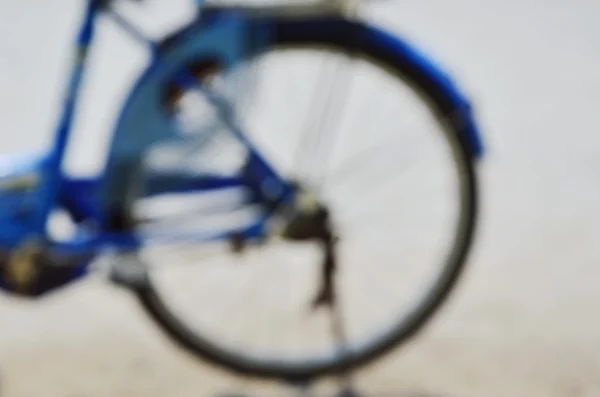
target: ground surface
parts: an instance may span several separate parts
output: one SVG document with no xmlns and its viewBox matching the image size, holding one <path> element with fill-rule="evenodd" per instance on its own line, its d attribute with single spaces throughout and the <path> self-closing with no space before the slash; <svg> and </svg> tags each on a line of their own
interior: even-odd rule
<svg viewBox="0 0 600 397">
<path fill-rule="evenodd" d="M 473 97 L 490 152 L 481 167 L 483 205 L 480 232 L 467 274 L 449 305 L 419 338 L 361 375 L 359 384 L 371 395 L 432 395 L 471 397 L 600 396 L 600 283 L 600 226 L 600 142 L 598 138 L 600 97 L 600 32 L 597 22 L 600 4 L 591 0 L 551 1 L 397 0 L 372 16 L 380 23 L 404 34 L 439 59 Z M 155 331 L 128 294 L 94 278 L 36 304 L 0 297 L 0 366 L 3 397 L 80 396 L 207 396 L 244 390 L 257 395 L 292 392 L 230 378 L 182 355 Z M 62 83 L 62 72 L 69 49 L 67 40 L 76 23 L 82 1 L 20 0 L 0 3 L 0 91 L 3 149 L 8 151 L 45 145 Z M 101 39 L 82 118 L 76 125 L 87 129 L 76 137 L 72 166 L 94 170 L 98 164 L 93 154 L 104 145 L 103 131 L 112 121 L 112 113 L 144 59 L 129 43 L 117 44 L 117 33 L 108 26 Z M 134 10 L 140 21 L 158 34 L 185 19 L 186 7 L 176 2 L 156 1 L 145 16 Z"/>
</svg>

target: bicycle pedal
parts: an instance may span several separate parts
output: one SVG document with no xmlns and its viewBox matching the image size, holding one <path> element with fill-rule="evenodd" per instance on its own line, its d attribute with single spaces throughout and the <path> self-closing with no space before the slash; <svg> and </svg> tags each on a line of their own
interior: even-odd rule
<svg viewBox="0 0 600 397">
<path fill-rule="evenodd" d="M 247 246 L 247 244 L 246 240 L 242 234 L 238 233 L 233 233 L 229 236 L 228 241 L 229 247 L 231 252 L 237 255 L 241 255 L 243 253 Z"/>
<path fill-rule="evenodd" d="M 132 258 L 126 258 L 122 260 L 119 260 L 111 266 L 109 278 L 113 283 L 127 288 L 138 289 L 147 287 L 149 284 L 149 276 L 145 265 L 139 258 L 136 257 Z"/>
</svg>

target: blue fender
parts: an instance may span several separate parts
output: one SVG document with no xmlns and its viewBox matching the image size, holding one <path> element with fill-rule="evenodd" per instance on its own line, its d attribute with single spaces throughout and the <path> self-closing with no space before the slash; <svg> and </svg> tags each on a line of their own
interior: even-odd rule
<svg viewBox="0 0 600 397">
<path fill-rule="evenodd" d="M 110 180 L 120 162 L 129 158 L 138 158 L 153 145 L 162 141 L 177 139 L 178 133 L 172 122 L 162 109 L 161 100 L 162 89 L 184 63 L 205 56 L 219 59 L 226 67 L 234 65 L 239 59 L 243 58 L 244 46 L 247 42 L 245 34 L 250 23 L 255 23 L 263 27 L 276 26 L 279 35 L 282 30 L 307 29 L 311 31 L 322 29 L 339 29 L 339 34 L 357 31 L 357 23 L 338 18 L 306 18 L 281 22 L 267 18 L 249 19 L 244 12 L 236 12 L 225 8 L 220 11 L 214 12 L 185 28 L 170 39 L 170 45 L 162 46 L 160 53 L 137 81 L 124 107 L 116 126 L 111 146 L 106 169 L 106 180 Z M 366 42 L 400 59 L 427 79 L 428 83 L 433 85 L 442 98 L 445 116 L 451 117 L 454 125 L 463 135 L 471 155 L 475 158 L 481 157 L 484 151 L 481 137 L 468 99 L 458 88 L 451 78 L 426 57 L 402 39 L 373 26 L 359 25 Z M 105 189 L 104 193 L 119 195 L 123 192 L 110 192 Z"/>
<path fill-rule="evenodd" d="M 402 73 L 407 75 L 409 80 L 418 81 L 421 86 L 426 86 L 427 96 L 435 102 L 442 117 L 451 122 L 456 131 L 461 135 L 471 156 L 476 159 L 482 157 L 484 150 L 482 139 L 473 115 L 472 107 L 466 95 L 462 92 L 451 78 L 432 61 L 406 41 L 375 26 L 336 17 L 322 17 L 285 20 L 277 24 L 277 35 L 286 35 L 294 39 L 300 36 L 305 37 L 311 37 L 318 41 L 327 36 L 331 41 L 344 44 L 350 51 L 354 48 L 359 49 L 367 54 L 377 54 L 378 58 L 388 59 L 391 63 L 399 65 Z M 299 35 L 300 30 L 303 34 Z"/>
<path fill-rule="evenodd" d="M 365 33 L 370 42 L 374 42 L 399 58 L 423 75 L 434 86 L 436 91 L 442 94 L 444 105 L 444 116 L 450 118 L 459 132 L 463 135 L 472 157 L 478 159 L 482 157 L 484 153 L 483 140 L 474 117 L 472 106 L 468 98 L 458 87 L 451 77 L 440 68 L 431 60 L 407 42 L 382 30 L 372 26 L 365 26 Z"/>
</svg>

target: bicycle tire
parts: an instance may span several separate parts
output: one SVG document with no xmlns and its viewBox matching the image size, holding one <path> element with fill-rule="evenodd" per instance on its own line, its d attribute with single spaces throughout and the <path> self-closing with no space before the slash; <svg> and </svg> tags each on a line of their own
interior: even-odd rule
<svg viewBox="0 0 600 397">
<path fill-rule="evenodd" d="M 279 17 L 275 19 L 263 16 L 252 21 L 248 29 L 261 29 L 270 25 L 272 46 L 326 46 L 342 51 L 350 51 L 355 55 L 377 63 L 411 86 L 426 102 L 434 114 L 438 115 L 462 165 L 463 189 L 463 210 L 459 235 L 452 255 L 436 284 L 408 321 L 399 325 L 391 334 L 366 350 L 339 361 L 295 366 L 285 366 L 280 363 L 250 361 L 229 351 L 225 351 L 192 332 L 170 312 L 151 283 L 133 290 L 141 305 L 150 317 L 168 337 L 189 353 L 224 370 L 248 377 L 278 379 L 293 383 L 302 383 L 318 377 L 340 373 L 366 365 L 388 353 L 413 336 L 428 322 L 447 299 L 464 269 L 468 253 L 474 239 L 477 213 L 477 188 L 475 161 L 481 149 L 480 144 L 474 139 L 472 130 L 473 126 L 465 117 L 455 117 L 462 114 L 457 108 L 456 100 L 423 70 L 423 65 L 395 50 L 386 39 L 393 37 L 362 23 L 335 17 L 299 17 L 291 18 Z M 178 40 L 193 28 L 193 24 L 170 36 L 162 43 L 163 48 L 177 46 Z"/>
</svg>

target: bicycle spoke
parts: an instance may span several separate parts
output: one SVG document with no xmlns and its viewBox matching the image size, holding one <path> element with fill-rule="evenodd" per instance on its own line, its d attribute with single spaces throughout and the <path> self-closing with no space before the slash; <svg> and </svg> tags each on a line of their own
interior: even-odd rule
<svg viewBox="0 0 600 397">
<path fill-rule="evenodd" d="M 310 111 L 308 112 L 307 121 L 302 129 L 301 128 L 300 142 L 293 157 L 295 165 L 293 168 L 297 168 L 301 172 L 303 168 L 308 167 L 309 164 L 308 157 L 302 152 L 314 150 L 317 144 L 315 141 L 319 138 L 316 132 L 318 130 L 311 125 L 315 122 L 310 116 L 313 112 L 321 114 L 319 118 L 323 119 L 324 107 L 322 97 L 317 96 L 317 91 L 332 78 L 323 69 L 323 65 L 321 65 L 321 72 L 318 80 L 313 89 L 315 91 L 312 97 L 318 99 L 311 102 Z"/>
<path fill-rule="evenodd" d="M 313 119 L 309 118 L 315 126 L 303 128 L 307 133 L 301 135 L 301 143 L 297 149 L 295 156 L 297 165 L 301 168 L 306 162 L 312 166 L 307 171 L 309 183 L 314 184 L 318 192 L 324 180 L 324 177 L 317 177 L 314 173 L 322 167 L 322 163 L 326 163 L 329 150 L 333 146 L 335 135 L 328 141 L 324 142 L 331 131 L 335 129 L 336 125 L 333 120 L 333 116 L 339 116 L 347 100 L 350 87 L 350 79 L 353 75 L 349 72 L 350 67 L 342 69 L 343 66 L 352 63 L 352 58 L 338 60 L 332 78 L 321 72 L 316 88 L 328 87 L 327 93 L 323 96 L 325 103 L 319 106 L 319 116 Z M 319 102 L 314 101 L 312 106 L 316 108 Z M 304 152 L 306 151 L 314 152 L 314 156 Z M 311 182 L 310 177 L 316 179 Z"/>
<path fill-rule="evenodd" d="M 364 149 L 357 153 L 352 155 L 349 159 L 345 160 L 342 165 L 338 166 L 337 169 L 330 172 L 328 178 L 333 185 L 338 185 L 346 181 L 350 177 L 356 178 L 360 173 L 364 173 L 373 170 L 369 166 L 376 162 L 380 162 L 384 159 L 397 161 L 399 157 L 395 152 L 390 153 L 386 156 L 381 154 L 380 151 L 385 148 L 394 147 L 402 137 L 393 137 L 393 138 Z M 408 151 L 404 146 L 402 149 L 409 152 L 409 157 L 412 159 L 419 157 L 415 150 Z M 393 169 L 398 170 L 398 164 L 395 163 Z M 403 164 L 407 164 L 406 157 L 403 157 Z"/>
</svg>

